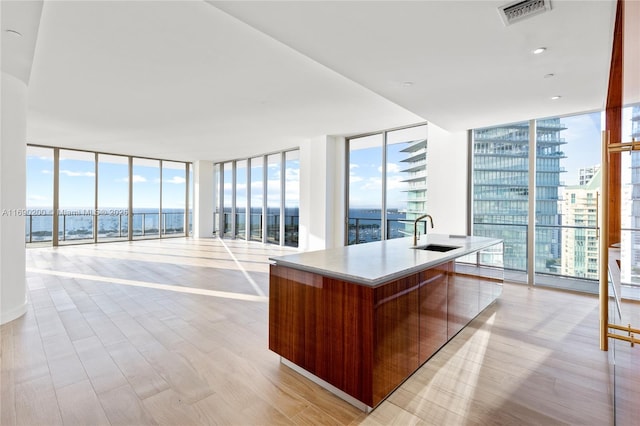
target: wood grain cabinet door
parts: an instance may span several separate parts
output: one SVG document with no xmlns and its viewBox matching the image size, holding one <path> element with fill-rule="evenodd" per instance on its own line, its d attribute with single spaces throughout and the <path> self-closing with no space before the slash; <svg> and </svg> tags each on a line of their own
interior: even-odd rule
<svg viewBox="0 0 640 426">
<path fill-rule="evenodd" d="M 447 283 L 451 265 L 450 263 L 446 263 L 420 273 L 419 308 L 419 363 L 421 364 L 425 362 L 439 349 L 447 342 Z"/>
<path fill-rule="evenodd" d="M 450 339 L 466 326 L 479 312 L 479 295 L 481 278 L 476 276 L 457 272 L 455 263 L 453 263 L 452 271 L 449 276 L 448 285 L 448 296 L 447 300 L 448 310 L 447 314 L 448 318 L 448 339 Z"/>
<path fill-rule="evenodd" d="M 418 302 L 419 284 L 419 274 L 415 274 L 375 288 L 374 299 L 374 377 L 373 401 L 376 405 L 418 368 L 419 336 Z"/>
</svg>

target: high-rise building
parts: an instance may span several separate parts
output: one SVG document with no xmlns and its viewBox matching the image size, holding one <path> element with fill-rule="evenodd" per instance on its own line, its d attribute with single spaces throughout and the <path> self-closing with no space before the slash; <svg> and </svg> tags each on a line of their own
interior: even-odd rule
<svg viewBox="0 0 640 426">
<path fill-rule="evenodd" d="M 598 206 L 598 195 L 601 185 L 601 174 L 597 165 L 597 173 L 585 184 L 565 187 L 561 204 L 562 220 L 562 242 L 561 271 L 562 275 L 592 279 L 598 279 L 598 238 L 597 234 Z"/>
<path fill-rule="evenodd" d="M 537 121 L 536 134 L 536 218 L 528 221 L 529 177 L 529 123 L 525 122 L 474 130 L 473 201 L 473 235 L 488 236 L 504 239 L 504 268 L 524 271 L 527 267 L 527 230 L 529 224 L 536 224 L 536 253 L 535 270 L 539 272 L 558 272 L 561 245 L 560 216 L 558 209 L 561 167 L 560 162 L 565 156 L 560 148 L 564 142 L 559 133 L 566 129 L 557 118 Z"/>
<path fill-rule="evenodd" d="M 640 152 L 636 151 L 631 151 L 631 197 L 630 228 L 635 229 L 640 229 Z M 629 245 L 628 249 L 630 254 L 629 262 L 625 262 L 629 267 L 629 279 L 631 283 L 640 283 L 640 231 L 630 231 L 629 243 L 623 244 L 623 250 L 625 250 L 625 245 Z M 637 105 L 632 108 L 631 117 L 631 127 L 632 137 L 636 140 L 640 140 L 640 106 Z"/>
<path fill-rule="evenodd" d="M 401 172 L 406 174 L 406 179 L 403 179 L 407 186 L 405 191 L 407 195 L 406 216 L 404 235 L 413 235 L 413 221 L 426 211 L 427 195 L 427 171 L 426 167 L 427 145 L 427 140 L 423 139 L 406 143 L 408 146 L 400 151 L 407 154 L 406 159 L 400 160 L 407 166 Z"/>
<path fill-rule="evenodd" d="M 578 185 L 587 185 L 595 175 L 600 169 L 600 165 L 595 165 L 593 166 L 580 168 L 579 171 L 579 181 Z"/>
</svg>

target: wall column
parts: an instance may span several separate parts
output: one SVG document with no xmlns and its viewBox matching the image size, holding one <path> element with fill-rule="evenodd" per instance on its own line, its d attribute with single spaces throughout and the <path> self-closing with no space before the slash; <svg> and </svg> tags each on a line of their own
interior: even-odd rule
<svg viewBox="0 0 640 426">
<path fill-rule="evenodd" d="M 427 129 L 427 200 L 426 211 L 433 217 L 434 229 L 428 229 L 428 233 L 455 234 L 467 235 L 470 231 L 467 226 L 469 204 L 468 199 L 469 188 L 468 173 L 468 135 L 467 131 L 449 132 L 429 122 Z"/>
<path fill-rule="evenodd" d="M 27 297 L 25 279 L 25 221 L 24 214 L 26 207 L 26 128 L 27 106 L 27 85 L 22 81 L 2 71 L 1 112 L 0 175 L 0 325 L 10 321 L 26 313 Z"/>
<path fill-rule="evenodd" d="M 343 139 L 330 136 L 320 136 L 307 141 L 300 146 L 300 207 L 299 230 L 299 248 L 303 250 L 316 250 L 335 247 L 344 246 L 345 213 L 344 156 L 345 152 Z"/>
<path fill-rule="evenodd" d="M 212 161 L 202 161 L 193 162 L 194 195 L 193 234 L 194 238 L 210 238 L 213 236 L 214 224 L 213 214 L 215 209 L 214 190 L 214 166 Z"/>
</svg>

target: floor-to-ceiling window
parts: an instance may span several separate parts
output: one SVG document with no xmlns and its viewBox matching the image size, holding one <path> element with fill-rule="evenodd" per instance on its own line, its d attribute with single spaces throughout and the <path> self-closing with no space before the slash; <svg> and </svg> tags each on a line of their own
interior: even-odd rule
<svg viewBox="0 0 640 426">
<path fill-rule="evenodd" d="M 187 175 L 188 177 L 187 186 L 188 196 L 187 209 L 188 231 L 188 235 L 193 235 L 193 222 L 194 188 L 194 183 L 193 168 L 190 162 L 185 164 L 188 171 Z"/>
<path fill-rule="evenodd" d="M 233 228 L 235 212 L 234 208 L 235 204 L 234 197 L 235 193 L 234 188 L 234 179 L 235 175 L 234 170 L 234 162 L 227 162 L 221 165 L 223 170 L 222 175 L 223 180 L 222 189 L 223 220 L 222 225 L 222 233 L 224 237 L 233 237 L 235 233 Z"/>
<path fill-rule="evenodd" d="M 348 139 L 349 164 L 348 233 L 347 241 L 349 245 L 381 240 L 383 202 L 382 198 L 383 158 L 383 133 Z"/>
<path fill-rule="evenodd" d="M 250 239 L 256 241 L 262 241 L 263 208 L 264 194 L 264 169 L 263 165 L 264 161 L 263 157 L 255 157 L 250 159 L 250 178 L 251 176 L 250 190 L 249 232 Z"/>
<path fill-rule="evenodd" d="M 247 215 L 248 192 L 247 177 L 247 160 L 236 161 L 235 194 L 235 237 L 241 239 L 246 239 L 247 237 L 246 231 Z"/>
<path fill-rule="evenodd" d="M 132 195 L 133 199 L 133 235 L 137 238 L 157 238 L 160 234 L 160 197 L 161 191 L 160 187 L 161 177 L 160 161 L 140 158 L 134 158 L 133 161 L 132 177 L 133 189 Z"/>
<path fill-rule="evenodd" d="M 46 242 L 52 241 L 53 233 L 53 225 L 54 203 L 53 197 L 54 179 L 54 150 L 50 148 L 27 146 L 27 172 L 26 186 L 27 190 L 26 201 L 27 215 L 25 219 L 25 238 L 27 243 Z"/>
<path fill-rule="evenodd" d="M 640 151 L 633 151 L 628 154 L 621 154 L 622 169 L 621 186 L 622 190 L 621 201 L 621 281 L 626 284 L 630 284 L 634 286 L 640 286 Z M 622 142 L 640 141 L 640 104 L 627 106 L 623 111 Z"/>
<path fill-rule="evenodd" d="M 185 222 L 186 216 L 189 212 L 185 210 L 185 198 L 187 191 L 186 163 L 162 161 L 162 212 L 161 231 L 163 236 L 170 235 L 185 235 Z"/>
<path fill-rule="evenodd" d="M 129 158 L 125 156 L 120 156 L 105 154 L 98 154 L 98 241 L 110 241 L 128 239 L 128 229 L 129 187 L 128 180 Z"/>
<path fill-rule="evenodd" d="M 503 126 L 475 130 L 473 148 L 474 163 L 473 174 L 473 227 L 474 235 L 494 237 L 504 239 L 504 268 L 526 271 L 527 251 L 528 183 L 528 158 L 529 134 L 527 121 Z"/>
<path fill-rule="evenodd" d="M 281 206 L 282 195 L 281 186 L 281 180 L 282 176 L 281 169 L 281 153 L 268 155 L 267 160 L 267 236 L 266 240 L 269 243 L 280 244 L 280 228 Z"/>
<path fill-rule="evenodd" d="M 285 185 L 284 202 L 285 211 L 284 230 L 284 245 L 298 247 L 299 217 L 299 180 L 300 174 L 299 151 L 295 151 L 287 151 L 285 154 L 285 174 L 284 181 Z"/>
<path fill-rule="evenodd" d="M 535 272 L 559 273 L 561 264 L 561 230 L 562 220 L 560 208 L 562 188 L 560 176 L 567 170 L 560 163 L 567 158 L 563 147 L 567 142 L 563 136 L 569 128 L 557 118 L 536 120 L 536 167 L 535 184 L 536 188 L 535 247 Z"/>
<path fill-rule="evenodd" d="M 213 224 L 214 228 L 213 231 L 214 235 L 221 235 L 220 230 L 220 223 L 221 201 L 221 195 L 222 197 L 221 188 L 221 164 L 214 164 L 214 190 L 213 197 L 214 201 Z"/>
<path fill-rule="evenodd" d="M 185 217 L 191 217 L 192 191 L 191 179 L 186 178 L 191 175 L 189 163 L 148 159 L 122 155 L 31 145 L 27 145 L 27 202 L 25 238 L 26 243 L 50 242 L 54 245 L 117 241 L 138 238 L 159 238 L 163 236 L 185 235 Z M 166 217 L 160 218 L 161 208 Z"/>
<path fill-rule="evenodd" d="M 536 154 L 537 169 L 536 180 L 537 191 L 536 204 L 536 243 L 535 272 L 581 279 L 572 283 L 561 281 L 562 285 L 579 290 L 597 291 L 598 267 L 598 207 L 601 182 L 600 166 L 601 160 L 601 112 L 590 113 L 535 121 L 538 138 Z M 547 280 L 546 284 L 556 285 L 558 280 Z"/>
<path fill-rule="evenodd" d="M 427 212 L 427 126 L 424 125 L 386 132 L 386 170 L 385 186 L 386 222 L 385 234 L 387 239 L 404 237 L 413 233 L 413 220 Z M 425 233 L 423 224 L 421 231 Z"/>
<path fill-rule="evenodd" d="M 349 175 L 348 198 L 348 217 L 347 244 L 356 244 L 402 237 L 413 233 L 413 220 L 426 212 L 427 146 L 427 125 L 420 125 L 401 129 L 382 132 L 348 139 L 348 171 Z"/>
<path fill-rule="evenodd" d="M 504 265 L 506 269 L 524 274 L 515 276 L 527 281 L 529 251 L 533 245 L 533 271 L 538 274 L 535 283 L 568 287 L 579 290 L 597 291 L 597 209 L 599 189 L 600 145 L 601 112 L 535 120 L 535 129 L 530 129 L 530 122 L 524 122 L 473 130 L 473 234 L 504 239 Z M 535 130 L 535 151 L 530 150 L 530 130 Z M 529 218 L 529 203 L 535 203 L 535 218 Z M 532 187 L 530 167 L 532 160 L 536 171 Z M 578 279 L 573 281 L 553 279 L 558 275 Z M 532 243 L 529 231 L 529 226 L 534 226 L 535 233 Z M 482 260 L 491 264 L 490 255 Z"/>
<path fill-rule="evenodd" d="M 237 238 L 293 246 L 298 246 L 299 164 L 299 150 L 292 150 L 214 164 L 214 184 L 216 207 L 221 206 L 224 213 L 224 219 L 216 222 L 224 225 L 224 231 L 216 234 L 228 238 Z"/>
<path fill-rule="evenodd" d="M 59 200 L 58 223 L 58 240 L 60 244 L 66 242 L 94 242 L 95 181 L 96 177 L 96 159 L 94 153 L 68 150 L 59 150 Z"/>
</svg>

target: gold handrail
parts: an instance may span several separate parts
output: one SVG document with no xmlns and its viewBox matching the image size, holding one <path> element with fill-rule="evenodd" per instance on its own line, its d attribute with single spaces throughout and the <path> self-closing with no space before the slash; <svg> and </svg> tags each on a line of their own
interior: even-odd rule
<svg viewBox="0 0 640 426">
<path fill-rule="evenodd" d="M 636 338 L 634 334 L 640 334 L 640 329 L 632 328 L 629 323 L 627 327 L 610 323 L 605 326 L 604 320 L 608 317 L 608 306 L 606 302 L 607 289 L 608 285 L 608 253 L 606 241 L 608 222 L 608 210 L 606 205 L 608 174 L 608 154 L 620 152 L 640 151 L 640 142 L 633 138 L 631 142 L 613 143 L 608 143 L 609 139 L 609 133 L 603 130 L 602 135 L 603 150 L 602 155 L 602 178 L 604 183 L 602 188 L 603 216 L 601 229 L 603 227 L 603 239 L 600 244 L 601 252 L 601 266 L 602 268 L 600 276 L 600 312 L 601 334 L 600 345 L 602 350 L 608 350 L 608 345 L 606 339 L 602 339 L 605 334 L 607 337 L 629 342 L 632 348 L 636 342 L 640 344 L 640 339 Z M 608 330 L 610 329 L 618 330 L 627 332 L 627 336 L 613 333 Z"/>
<path fill-rule="evenodd" d="M 630 324 L 626 326 L 619 325 L 615 324 L 609 324 L 608 327 L 614 329 L 628 332 L 629 334 L 634 333 L 640 334 L 640 329 L 632 328 Z"/>
<path fill-rule="evenodd" d="M 617 334 L 609 332 L 607 334 L 608 337 L 629 342 L 631 347 L 634 347 L 635 342 L 636 343 L 640 344 L 640 339 L 636 338 L 634 334 L 640 334 L 640 329 L 632 328 L 630 324 L 626 326 L 619 325 L 615 324 L 608 324 L 608 328 L 623 331 L 625 331 L 629 334 L 626 336 Z"/>
<path fill-rule="evenodd" d="M 599 335 L 600 349 L 604 351 L 608 351 L 608 321 L 609 317 L 608 302 L 608 288 L 609 284 L 608 267 L 608 246 L 607 242 L 608 236 L 608 178 L 609 153 L 608 149 L 609 141 L 609 131 L 602 130 L 601 173 L 602 184 L 600 193 L 602 205 L 600 209 L 600 225 L 601 233 L 599 241 L 599 255 L 600 259 L 599 268 Z"/>
<path fill-rule="evenodd" d="M 630 342 L 630 346 L 633 347 L 636 343 L 640 344 L 640 339 L 636 339 L 634 335 L 629 336 L 625 336 L 612 333 L 608 333 L 608 337 L 629 342 Z"/>
<path fill-rule="evenodd" d="M 640 141 L 636 141 L 633 137 L 631 142 L 612 143 L 607 145 L 607 150 L 609 153 L 616 152 L 621 152 L 636 151 L 640 150 Z"/>
</svg>

